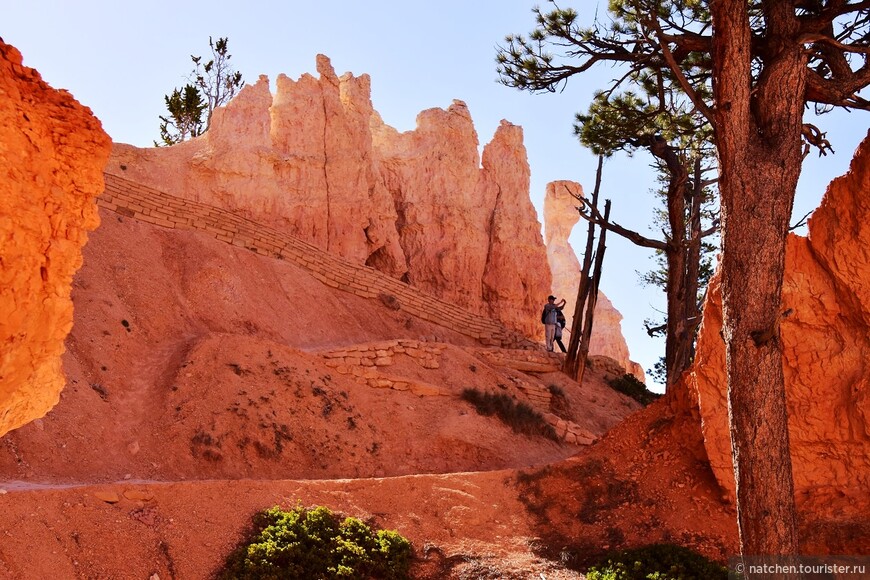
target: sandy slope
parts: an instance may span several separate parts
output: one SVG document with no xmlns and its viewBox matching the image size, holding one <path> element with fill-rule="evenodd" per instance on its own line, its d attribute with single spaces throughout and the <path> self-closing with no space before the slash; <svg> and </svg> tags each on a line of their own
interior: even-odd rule
<svg viewBox="0 0 870 580">
<path fill-rule="evenodd" d="M 244 531 L 251 512 L 270 505 L 321 504 L 370 519 L 378 525 L 398 529 L 413 541 L 419 560 L 414 571 L 419 578 L 499 578 L 576 578 L 565 566 L 581 565 L 609 548 L 666 540 L 691 545 L 720 560 L 735 550 L 734 514 L 722 506 L 711 473 L 699 467 L 689 448 L 685 453 L 672 452 L 675 436 L 687 437 L 687 418 L 667 417 L 667 408 L 661 404 L 633 416 L 595 446 L 568 460 L 537 469 L 344 480 L 274 481 L 257 480 L 197 481 L 146 484 L 131 482 L 53 490 L 12 491 L 0 497 L 4 517 L 0 529 L 5 538 L 0 549 L 0 570 L 12 577 L 37 578 L 49 571 L 61 578 L 145 578 L 156 572 L 160 577 L 207 578 Z M 697 450 L 698 439 L 684 442 Z"/>
<path fill-rule="evenodd" d="M 676 412 L 667 400 L 643 410 L 609 388 L 594 368 L 580 387 L 559 373 L 528 375 L 478 359 L 470 339 L 383 305 L 329 289 L 295 266 L 223 244 L 196 233 L 164 230 L 105 213 L 102 227 L 93 234 L 74 287 L 75 323 L 63 364 L 69 381 L 59 404 L 48 416 L 0 438 L 0 578 L 209 578 L 243 534 L 253 513 L 266 507 L 322 504 L 400 531 L 413 541 L 417 556 L 414 573 L 421 578 L 577 578 L 576 571 L 608 550 L 662 541 L 683 544 L 722 561 L 737 550 L 736 514 L 722 499 L 704 454 L 698 417 Z M 594 433 L 606 435 L 594 446 L 580 447 L 514 433 L 496 418 L 480 416 L 458 396 L 467 387 L 518 396 L 521 382 L 565 393 L 548 409 Z M 437 397 L 369 387 L 327 366 L 319 351 L 397 338 L 420 339 L 443 346 L 439 367 L 426 369 L 399 355 L 389 373 L 439 386 Z M 853 553 L 870 543 L 869 527 L 805 520 L 801 529 L 805 550 L 817 553 Z"/>
<path fill-rule="evenodd" d="M 85 265 L 75 280 L 76 319 L 63 363 L 69 381 L 59 404 L 48 416 L 6 436 L 0 444 L 0 472 L 6 479 L 84 483 L 122 479 L 165 480 L 228 478 L 315 478 L 364 477 L 493 469 L 540 464 L 572 455 L 574 446 L 517 435 L 496 419 L 481 417 L 458 397 L 465 387 L 512 393 L 517 371 L 494 367 L 471 355 L 471 339 L 383 306 L 324 286 L 297 267 L 188 232 L 168 231 L 106 213 L 85 251 Z M 317 350 L 395 338 L 423 339 L 447 342 L 439 369 L 423 369 L 401 356 L 389 373 L 439 385 L 447 396 L 421 397 L 409 393 L 371 388 L 326 366 Z M 562 413 L 591 432 L 601 434 L 637 405 L 596 382 L 582 389 L 559 375 L 523 379 L 559 385 L 571 404 Z"/>
<path fill-rule="evenodd" d="M 49 415 L 0 439 L 0 482 L 5 541 L 0 544 L 0 571 L 11 577 L 102 577 L 141 578 L 157 571 L 162 577 L 205 578 L 238 538 L 252 512 L 273 504 L 322 503 L 400 530 L 414 540 L 421 558 L 420 575 L 482 574 L 487 570 L 550 570 L 557 565 L 533 555 L 541 523 L 523 500 L 522 480 L 513 469 L 545 465 L 573 456 L 581 447 L 514 433 L 498 419 L 481 416 L 458 396 L 467 387 L 518 396 L 521 380 L 565 393 L 553 411 L 596 434 L 602 434 L 638 406 L 605 386 L 593 372 L 582 388 L 558 373 L 531 376 L 474 357 L 473 340 L 391 309 L 376 300 L 365 300 L 328 288 L 295 266 L 223 244 L 197 233 L 168 231 L 105 212 L 85 251 L 85 264 L 74 282 L 75 324 L 63 363 L 69 381 L 59 404 Z M 399 356 L 389 373 L 440 386 L 441 395 L 421 397 L 407 392 L 371 388 L 325 365 L 318 351 L 397 338 L 421 339 L 444 345 L 439 368 L 426 370 Z M 94 493 L 110 489 L 121 501 L 109 504 Z"/>
</svg>

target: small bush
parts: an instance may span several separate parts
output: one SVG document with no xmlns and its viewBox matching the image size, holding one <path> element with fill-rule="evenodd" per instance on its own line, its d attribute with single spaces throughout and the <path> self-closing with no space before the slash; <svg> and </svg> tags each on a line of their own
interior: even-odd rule
<svg viewBox="0 0 870 580">
<path fill-rule="evenodd" d="M 392 310 L 397 311 L 401 309 L 401 302 L 394 296 L 390 294 L 384 293 L 380 293 L 377 298 L 387 307 Z"/>
<path fill-rule="evenodd" d="M 657 400 L 661 395 L 648 390 L 644 384 L 633 375 L 629 374 L 624 374 L 623 376 L 615 379 L 609 380 L 608 383 L 613 389 L 634 399 L 645 406 Z"/>
<path fill-rule="evenodd" d="M 540 435 L 558 441 L 558 437 L 553 427 L 546 422 L 541 415 L 524 403 L 518 403 L 508 396 L 501 393 L 495 394 L 485 393 L 475 389 L 467 388 L 462 391 L 461 398 L 473 405 L 479 414 L 486 416 L 496 415 L 515 432 L 527 435 Z"/>
<path fill-rule="evenodd" d="M 610 555 L 589 569 L 586 573 L 587 580 L 688 580 L 701 578 L 710 580 L 727 579 L 728 573 L 726 568 L 689 549 L 679 546 L 667 544 L 655 544 L 636 549 L 620 551 Z"/>
<path fill-rule="evenodd" d="M 244 542 L 229 555 L 223 571 L 216 576 L 221 580 L 325 579 L 329 578 L 407 580 L 411 561 L 411 543 L 395 531 L 383 530 L 374 531 L 359 519 L 350 517 L 342 521 L 328 508 L 321 506 L 309 509 L 298 506 L 288 512 L 276 507 L 257 513 L 253 519 L 254 528 L 251 538 Z"/>
</svg>

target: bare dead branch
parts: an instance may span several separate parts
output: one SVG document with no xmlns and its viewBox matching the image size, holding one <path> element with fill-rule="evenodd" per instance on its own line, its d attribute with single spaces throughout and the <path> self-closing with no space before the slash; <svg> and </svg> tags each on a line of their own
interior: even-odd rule
<svg viewBox="0 0 870 580">
<path fill-rule="evenodd" d="M 646 323 L 644 325 L 647 333 L 649 336 L 654 338 L 661 335 L 661 333 L 665 332 L 667 328 L 667 323 L 663 324 L 653 327 Z"/>
<path fill-rule="evenodd" d="M 833 154 L 834 151 L 831 144 L 826 138 L 826 133 L 817 128 L 816 126 L 809 123 L 803 124 L 801 133 L 807 145 L 815 147 L 818 149 L 820 157 L 826 155 L 829 149 Z M 804 157 L 809 152 L 805 149 Z"/>
<path fill-rule="evenodd" d="M 581 206 L 577 208 L 582 218 L 598 226 L 613 232 L 625 238 L 639 246 L 665 251 L 668 247 L 667 243 L 662 241 L 648 238 L 639 233 L 624 227 L 619 224 L 606 220 L 597 209 L 593 205 L 583 198 L 579 198 Z"/>
<path fill-rule="evenodd" d="M 706 237 L 715 233 L 719 230 L 720 224 L 720 219 L 716 218 L 708 229 L 700 231 L 700 237 L 702 238 Z"/>
<path fill-rule="evenodd" d="M 801 227 L 807 224 L 807 220 L 810 215 L 814 212 L 814 210 L 810 210 L 795 224 L 789 227 L 788 231 L 793 231 L 800 227 Z"/>
</svg>

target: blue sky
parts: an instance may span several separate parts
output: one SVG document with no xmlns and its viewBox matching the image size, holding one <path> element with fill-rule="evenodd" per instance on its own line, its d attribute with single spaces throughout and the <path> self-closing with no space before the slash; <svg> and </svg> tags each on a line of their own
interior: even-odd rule
<svg viewBox="0 0 870 580">
<path fill-rule="evenodd" d="M 594 92 L 616 75 L 606 67 L 572 80 L 563 92 L 531 95 L 497 84 L 495 50 L 506 34 L 532 30 L 534 0 L 441 0 L 434 2 L 336 0 L 332 2 L 169 2 L 162 0 L 132 3 L 91 0 L 0 0 L 0 37 L 22 51 L 25 65 L 37 69 L 50 85 L 67 90 L 92 109 L 114 141 L 149 147 L 158 136 L 158 115 L 164 113 L 163 95 L 186 82 L 191 54 L 206 55 L 208 37 L 228 37 L 232 62 L 249 83 L 265 73 L 273 85 L 280 72 L 295 78 L 306 72 L 315 74 L 315 54 L 328 55 L 337 73 L 371 74 L 373 105 L 387 123 L 401 131 L 413 129 L 418 112 L 433 107 L 447 108 L 455 98 L 467 102 L 482 146 L 490 141 L 501 119 L 523 126 L 531 171 L 531 196 L 541 218 L 545 184 L 558 178 L 578 181 L 591 193 L 597 159 L 578 145 L 571 131 L 574 113 L 585 110 Z M 625 318 L 622 325 L 633 358 L 648 369 L 663 352 L 663 342 L 647 338 L 642 321 L 664 307 L 663 297 L 658 290 L 639 286 L 636 272 L 651 268 L 650 252 L 610 235 L 601 287 Z M 837 154 L 819 159 L 813 153 L 805 164 L 795 204 L 795 220 L 817 206 L 829 180 L 847 171 L 852 154 L 870 125 L 870 114 L 840 112 L 818 121 L 832 142 Z M 661 235 L 647 229 L 655 203 L 648 191 L 654 186 L 647 153 L 639 152 L 633 158 L 613 157 L 606 164 L 601 194 L 613 200 L 613 220 L 652 236 Z M 605 14 L 607 1 L 566 1 L 584 15 Z M 578 224 L 571 242 L 578 251 L 584 246 L 585 226 Z"/>
</svg>

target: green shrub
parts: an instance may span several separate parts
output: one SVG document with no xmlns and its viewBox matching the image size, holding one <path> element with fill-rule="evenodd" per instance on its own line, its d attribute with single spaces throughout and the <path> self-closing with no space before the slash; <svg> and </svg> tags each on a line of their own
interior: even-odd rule
<svg viewBox="0 0 870 580">
<path fill-rule="evenodd" d="M 608 383 L 613 389 L 634 399 L 645 406 L 657 400 L 661 395 L 648 390 L 644 384 L 631 374 L 625 374 L 621 377 L 609 380 Z"/>
<path fill-rule="evenodd" d="M 496 415 L 515 432 L 527 435 L 540 435 L 558 441 L 558 437 L 553 427 L 544 420 L 543 416 L 524 403 L 519 403 L 504 394 L 493 394 L 482 392 L 476 389 L 467 388 L 462 391 L 461 398 L 473 405 L 478 413 L 485 416 Z"/>
<path fill-rule="evenodd" d="M 696 579 L 715 580 L 728 578 L 728 573 L 726 568 L 689 549 L 679 546 L 667 544 L 655 544 L 636 549 L 620 551 L 606 557 L 600 563 L 589 568 L 586 574 L 587 580 L 692 580 Z"/>
<path fill-rule="evenodd" d="M 230 554 L 218 579 L 263 580 L 294 579 L 309 580 L 338 578 L 352 580 L 377 579 L 396 580 L 407 579 L 411 561 L 411 543 L 395 531 L 380 530 L 376 532 L 357 518 L 348 517 L 342 521 L 328 508 L 320 506 L 310 509 L 298 506 L 288 512 L 276 507 L 257 513 L 253 519 L 254 529 L 252 535 Z"/>
</svg>

